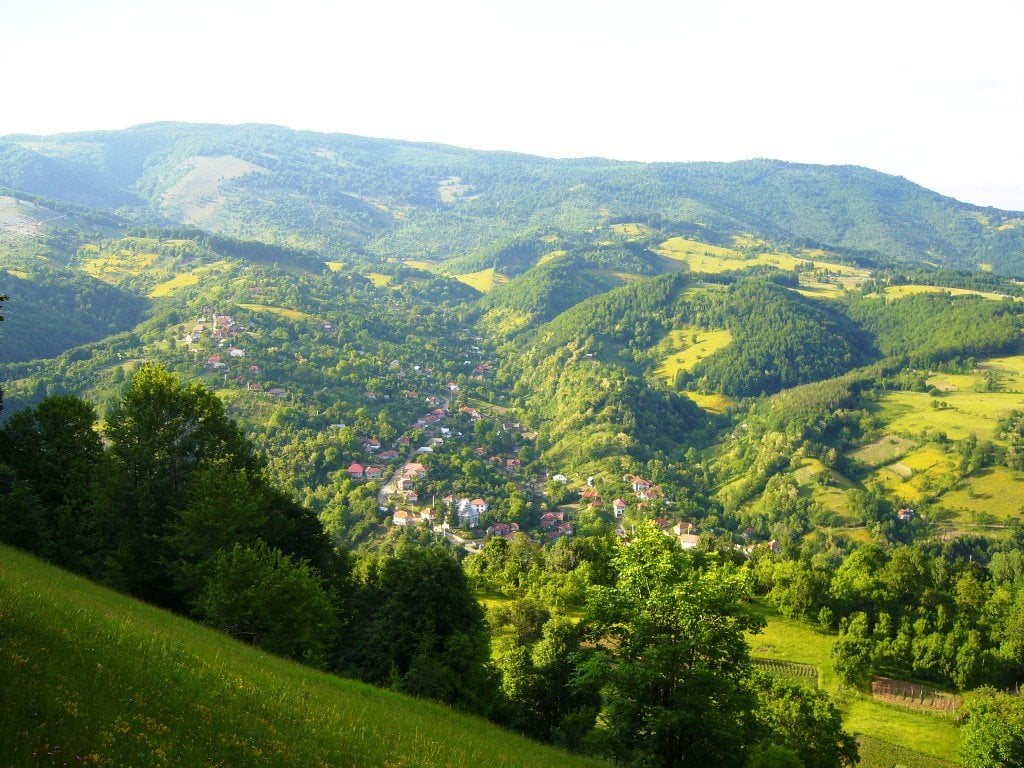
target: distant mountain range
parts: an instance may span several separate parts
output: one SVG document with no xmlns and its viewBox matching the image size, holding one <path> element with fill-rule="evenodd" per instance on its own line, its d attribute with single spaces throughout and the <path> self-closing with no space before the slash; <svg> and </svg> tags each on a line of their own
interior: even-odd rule
<svg viewBox="0 0 1024 768">
<path fill-rule="evenodd" d="M 450 263 L 452 273 L 477 268 L 502 249 L 546 237 L 571 239 L 605 223 L 644 221 L 664 233 L 698 231 L 704 241 L 740 233 L 794 247 L 822 248 L 867 265 L 929 264 L 954 269 L 988 269 L 1003 275 L 1024 277 L 1024 213 L 961 203 L 900 178 L 859 167 L 807 165 L 770 160 L 723 163 L 634 163 L 598 159 L 556 160 L 518 154 L 292 130 L 276 126 L 158 123 L 121 130 L 42 136 L 13 135 L 0 138 L 0 188 L 64 203 L 146 225 L 190 225 L 224 235 L 316 252 L 323 259 L 412 259 Z M 539 251 L 528 247 L 520 271 L 534 263 Z"/>
</svg>

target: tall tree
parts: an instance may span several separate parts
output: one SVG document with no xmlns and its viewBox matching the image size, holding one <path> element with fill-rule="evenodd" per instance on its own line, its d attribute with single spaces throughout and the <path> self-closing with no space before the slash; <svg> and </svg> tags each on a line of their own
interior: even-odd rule
<svg viewBox="0 0 1024 768">
<path fill-rule="evenodd" d="M 110 444 L 111 476 L 107 484 L 105 535 L 114 543 L 105 578 L 133 593 L 165 603 L 172 602 L 168 583 L 160 564 L 170 558 L 165 538 L 175 509 L 183 507 L 202 470 L 213 469 L 226 473 L 258 470 L 259 464 L 238 427 L 226 417 L 222 402 L 197 382 L 183 384 L 161 366 L 146 365 L 136 372 L 121 399 L 109 410 L 105 432 Z"/>
<path fill-rule="evenodd" d="M 595 587 L 586 606 L 586 630 L 598 649 L 581 667 L 581 681 L 603 686 L 609 748 L 615 757 L 663 766 L 742 766 L 746 763 L 756 697 L 748 681 L 749 657 L 744 632 L 756 629 L 761 623 L 740 605 L 749 592 L 748 577 L 731 565 L 708 564 L 701 568 L 669 538 L 645 525 L 629 545 L 620 546 L 614 561 L 617 574 L 613 587 Z"/>
<path fill-rule="evenodd" d="M 60 565 L 87 572 L 92 571 L 92 558 L 101 544 L 95 540 L 94 502 L 104 460 L 102 443 L 96 428 L 96 416 L 94 407 L 72 395 L 46 397 L 37 406 L 14 413 L 0 428 L 0 462 L 6 462 L 32 490 L 44 513 L 46 546 L 43 554 Z"/>
<path fill-rule="evenodd" d="M 347 644 L 349 659 L 359 675 L 370 682 L 389 685 L 404 692 L 460 706 L 485 716 L 492 705 L 497 686 L 489 662 L 489 640 L 482 609 L 474 596 L 462 567 L 449 551 L 439 546 L 428 547 L 402 546 L 394 557 L 364 564 L 363 583 L 356 608 L 361 616 L 353 622 L 357 635 Z"/>
</svg>

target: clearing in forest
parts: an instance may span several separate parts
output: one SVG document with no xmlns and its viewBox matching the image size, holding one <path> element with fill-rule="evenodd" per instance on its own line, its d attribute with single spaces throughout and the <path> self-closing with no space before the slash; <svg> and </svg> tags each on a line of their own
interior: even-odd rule
<svg viewBox="0 0 1024 768">
<path fill-rule="evenodd" d="M 681 393 L 694 402 L 697 406 L 710 413 L 718 414 L 724 412 L 734 401 L 726 395 L 717 393 L 707 394 L 689 391 L 685 391 Z"/>
<path fill-rule="evenodd" d="M 508 278 L 497 272 L 493 267 L 486 269 L 471 273 L 453 276 L 458 280 L 483 293 L 488 293 L 493 290 L 496 286 L 508 282 Z"/>
<path fill-rule="evenodd" d="M 255 312 L 266 312 L 290 319 L 295 320 L 315 320 L 313 316 L 303 312 L 282 307 L 258 304 L 243 304 L 241 303 L 236 306 Z"/>
<path fill-rule="evenodd" d="M 948 438 L 955 440 L 964 439 L 973 433 L 980 439 L 994 439 L 997 421 L 1014 409 L 1024 409 L 1024 394 L 1008 392 L 977 392 L 960 390 L 935 398 L 926 393 L 903 391 L 885 393 L 879 400 L 880 415 L 892 431 L 912 435 L 920 435 L 924 432 L 943 431 Z"/>
<path fill-rule="evenodd" d="M 231 156 L 201 157 L 197 156 L 184 161 L 178 168 L 185 172 L 181 179 L 163 194 L 160 207 L 166 213 L 186 224 L 201 224 L 212 219 L 227 200 L 221 193 L 222 183 L 253 173 L 264 173 L 266 169 L 237 157 Z"/>
<path fill-rule="evenodd" d="M 798 266 L 802 269 L 828 270 L 832 274 L 862 279 L 868 276 L 868 271 L 854 267 L 826 262 L 785 253 L 766 253 L 762 252 L 746 254 L 734 249 L 709 244 L 681 237 L 673 237 L 652 250 L 668 260 L 688 263 L 690 271 L 696 272 L 713 273 L 742 270 L 757 266 L 772 266 L 784 271 L 791 271 Z"/>
<path fill-rule="evenodd" d="M 918 445 L 915 442 L 896 435 L 885 435 L 849 455 L 854 459 L 869 467 L 878 467 L 896 460 Z"/>
<path fill-rule="evenodd" d="M 898 286 L 888 286 L 885 290 L 885 300 L 890 302 L 910 295 L 926 293 L 941 293 L 953 296 L 972 295 L 992 300 L 1001 300 L 1011 298 L 1003 294 L 969 289 L 919 285 L 902 285 Z M 1023 300 L 1016 297 L 1017 301 Z"/>
<path fill-rule="evenodd" d="M 673 330 L 656 345 L 654 352 L 662 359 L 655 371 L 655 376 L 670 385 L 674 383 L 677 372 L 691 370 L 698 362 L 725 347 L 732 341 L 732 334 L 727 330 L 706 330 L 694 327 L 687 327 Z"/>
<path fill-rule="evenodd" d="M 179 288 L 192 285 L 198 284 L 199 278 L 193 272 L 180 274 L 153 287 L 148 294 L 150 298 L 158 298 L 170 296 Z"/>
</svg>

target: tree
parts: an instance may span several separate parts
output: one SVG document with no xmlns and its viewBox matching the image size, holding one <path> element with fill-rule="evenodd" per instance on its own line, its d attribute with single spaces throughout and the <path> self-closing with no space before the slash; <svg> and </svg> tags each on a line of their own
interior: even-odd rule
<svg viewBox="0 0 1024 768">
<path fill-rule="evenodd" d="M 795 754 L 803 768 L 842 768 L 855 765 L 859 759 L 856 739 L 842 730 L 842 716 L 825 692 L 774 679 L 764 679 L 758 687 L 759 700 L 756 712 L 757 721 L 767 732 L 766 740 Z"/>
<path fill-rule="evenodd" d="M 136 372 L 121 399 L 108 412 L 105 434 L 109 441 L 110 471 L 104 533 L 112 545 L 106 579 L 137 595 L 165 603 L 172 602 L 166 576 L 157 565 L 172 557 L 164 540 L 175 509 L 184 506 L 191 487 L 204 469 L 214 468 L 227 473 L 258 470 L 259 464 L 239 429 L 226 416 L 222 403 L 199 383 L 182 384 L 161 366 L 145 365 Z"/>
<path fill-rule="evenodd" d="M 966 720 L 962 728 L 962 738 L 960 752 L 964 768 L 1024 768 L 1024 700 L 1017 696 L 999 693 L 992 689 L 979 689 L 977 696 L 966 708 Z"/>
<path fill-rule="evenodd" d="M 3 406 L 2 402 L 3 398 L 3 392 L 1 387 L 0 389 L 0 411 L 2 411 Z M 7 295 L 0 295 L 0 305 L 9 298 Z M 0 321 L 4 321 L 4 316 L 0 313 Z"/>
<path fill-rule="evenodd" d="M 96 415 L 93 407 L 73 395 L 45 397 L 36 407 L 16 412 L 0 429 L 0 461 L 5 462 L 15 471 L 19 479 L 30 487 L 39 502 L 46 538 L 45 555 L 59 565 L 87 572 L 91 571 L 91 561 L 100 544 L 95 539 L 94 505 L 104 460 L 101 439 L 95 429 Z"/>
<path fill-rule="evenodd" d="M 401 546 L 393 557 L 361 562 L 362 584 L 355 599 L 354 636 L 345 644 L 348 661 L 362 678 L 376 684 L 385 684 L 412 695 L 435 699 L 485 715 L 490 711 L 496 691 L 496 682 L 489 663 L 489 641 L 482 609 L 471 590 L 467 576 L 450 551 L 439 545 L 429 547 Z"/>
<path fill-rule="evenodd" d="M 744 632 L 757 629 L 761 623 L 740 606 L 749 593 L 748 577 L 732 565 L 710 562 L 703 568 L 654 528 L 643 526 L 631 544 L 620 546 L 615 558 L 616 580 L 612 587 L 595 587 L 586 605 L 586 632 L 598 650 L 581 666 L 580 682 L 602 686 L 609 748 L 616 758 L 646 761 L 662 766 L 744 766 L 752 731 L 755 696 L 748 682 L 749 657 Z"/>
<path fill-rule="evenodd" d="M 251 546 L 234 545 L 231 549 L 220 550 L 213 559 L 212 571 L 205 587 L 196 601 L 197 612 L 203 620 L 220 630 L 272 652 L 321 666 L 325 664 L 334 634 L 336 617 L 320 576 L 304 562 L 290 557 L 261 543 Z"/>
</svg>

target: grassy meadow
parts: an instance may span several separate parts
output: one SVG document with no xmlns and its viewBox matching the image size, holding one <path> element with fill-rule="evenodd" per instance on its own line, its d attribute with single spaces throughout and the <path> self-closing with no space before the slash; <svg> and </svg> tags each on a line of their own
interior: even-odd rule
<svg viewBox="0 0 1024 768">
<path fill-rule="evenodd" d="M 595 766 L 601 764 L 531 742 L 486 722 L 439 706 L 329 675 L 275 657 L 166 612 L 106 590 L 14 550 L 0 547 L 0 723 L 0 754 L 8 765 L 165 766 L 228 765 L 308 768 L 318 766 Z"/>
<path fill-rule="evenodd" d="M 961 288 L 951 288 L 921 285 L 901 285 L 899 286 L 886 286 L 884 295 L 886 301 L 893 301 L 906 296 L 923 293 L 944 293 L 952 296 L 969 295 L 979 296 L 991 300 L 1002 300 L 1008 298 L 1006 295 L 997 293 Z"/>
<path fill-rule="evenodd" d="M 493 290 L 497 286 L 508 282 L 508 278 L 501 274 L 492 267 L 480 271 L 453 276 L 458 280 L 483 293 L 488 293 Z"/>
<path fill-rule="evenodd" d="M 655 348 L 655 354 L 661 357 L 661 361 L 655 370 L 655 376 L 670 385 L 674 383 L 677 372 L 691 370 L 698 362 L 725 347 L 732 341 L 732 334 L 727 330 L 706 330 L 695 327 L 686 327 L 672 330 Z"/>
<path fill-rule="evenodd" d="M 712 245 L 681 237 L 672 237 L 653 250 L 659 255 L 671 261 L 687 263 L 691 271 L 711 274 L 746 269 L 755 266 L 772 266 L 784 271 L 791 271 L 798 266 L 802 269 L 813 267 L 814 271 L 827 269 L 832 274 L 862 279 L 868 275 L 866 270 L 819 260 L 825 253 L 820 251 L 802 253 L 799 257 L 786 253 L 771 253 L 759 252 L 749 255 L 733 248 Z M 733 240 L 739 248 L 747 245 L 748 241 L 737 238 Z"/>
<path fill-rule="evenodd" d="M 281 307 L 260 304 L 246 303 L 239 303 L 237 306 L 250 311 L 257 312 L 266 312 L 293 320 L 305 320 L 312 321 L 316 319 L 313 316 L 299 311 Z"/>
<path fill-rule="evenodd" d="M 767 625 L 761 632 L 747 636 L 753 659 L 791 663 L 783 666 L 810 665 L 817 669 L 819 687 L 833 695 L 843 714 L 844 728 L 857 736 L 861 746 L 861 768 L 946 768 L 960 764 L 957 758 L 959 735 L 951 715 L 920 711 L 881 702 L 862 692 L 841 688 L 830 661 L 830 653 L 834 635 L 823 632 L 805 622 L 781 616 L 772 608 L 758 604 L 757 608 L 766 619 Z"/>
<path fill-rule="evenodd" d="M 151 298 L 160 298 L 170 296 L 180 288 L 198 284 L 200 278 L 192 273 L 183 273 L 153 287 L 147 295 Z"/>
</svg>

